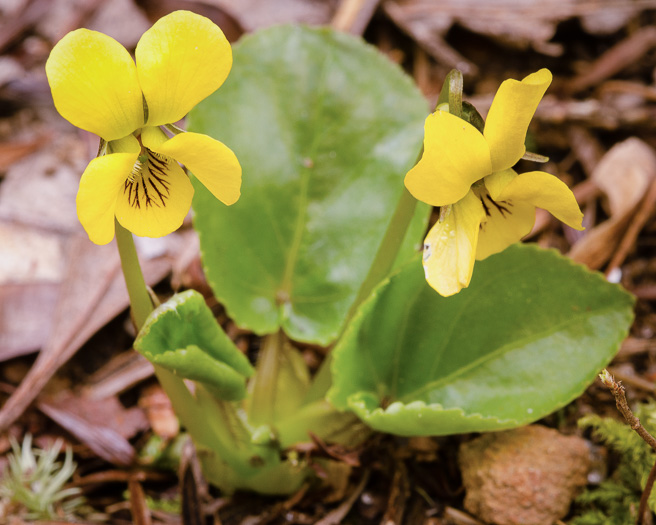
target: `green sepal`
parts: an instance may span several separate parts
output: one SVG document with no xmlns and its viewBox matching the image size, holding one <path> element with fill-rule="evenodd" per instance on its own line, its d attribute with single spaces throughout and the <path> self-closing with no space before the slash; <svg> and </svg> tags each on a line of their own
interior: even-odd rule
<svg viewBox="0 0 656 525">
<path fill-rule="evenodd" d="M 466 101 L 462 101 L 462 114 L 461 118 L 472 125 L 482 133 L 484 132 L 485 122 L 481 115 L 473 105 Z"/>
<path fill-rule="evenodd" d="M 449 112 L 457 117 L 462 118 L 463 103 L 462 99 L 463 89 L 463 75 L 458 69 L 452 69 L 445 78 L 436 106 L 439 106 L 446 103 L 449 107 Z"/>
<path fill-rule="evenodd" d="M 526 160 L 539 163 L 545 163 L 549 161 L 549 157 L 545 156 L 535 153 L 527 151 L 526 151 L 522 157 L 523 160 Z"/>
</svg>

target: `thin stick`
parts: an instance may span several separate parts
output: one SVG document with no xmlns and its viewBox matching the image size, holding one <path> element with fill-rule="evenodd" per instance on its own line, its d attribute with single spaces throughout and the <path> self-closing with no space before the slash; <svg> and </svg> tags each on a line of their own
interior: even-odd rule
<svg viewBox="0 0 656 525">
<path fill-rule="evenodd" d="M 656 451 L 656 440 L 642 425 L 639 419 L 634 415 L 629 406 L 626 397 L 624 388 L 621 383 L 616 381 L 605 368 L 599 376 L 603 384 L 609 388 L 615 398 L 617 408 L 622 414 L 631 427 L 652 449 Z M 653 487 L 656 476 L 656 462 L 651 470 L 646 483 L 640 502 L 636 524 L 641 525 L 644 523 L 644 518 L 645 514 L 648 509 L 648 499 Z"/>
<path fill-rule="evenodd" d="M 654 482 L 656 478 L 656 462 L 652 467 L 649 474 L 648 478 L 646 482 L 645 489 L 642 494 L 640 501 L 638 513 L 638 518 L 637 523 L 640 525 L 645 515 L 646 511 L 648 511 L 648 501 Z"/>
</svg>

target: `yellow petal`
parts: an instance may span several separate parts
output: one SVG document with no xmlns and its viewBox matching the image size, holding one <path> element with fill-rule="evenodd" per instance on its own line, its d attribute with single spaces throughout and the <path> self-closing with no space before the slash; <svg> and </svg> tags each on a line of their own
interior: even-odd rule
<svg viewBox="0 0 656 525">
<path fill-rule="evenodd" d="M 187 176 L 179 165 L 172 159 L 157 155 L 148 150 L 140 158 L 141 166 L 125 183 L 118 197 L 116 207 L 116 217 L 121 225 L 136 235 L 150 237 L 161 237 L 179 229 L 190 208 L 194 190 Z"/>
<path fill-rule="evenodd" d="M 140 149 L 138 141 L 133 136 L 129 147 L 130 140 L 123 141 L 126 152 L 114 153 L 93 159 L 86 168 L 81 178 L 76 200 L 78 217 L 92 242 L 100 245 L 109 243 L 114 238 L 114 220 L 117 198 L 124 185 L 126 179 L 133 167 Z"/>
<path fill-rule="evenodd" d="M 148 148 L 154 151 L 159 151 L 158 148 L 170 138 L 158 127 L 154 126 L 145 126 L 141 131 L 140 137 L 143 145 Z"/>
<path fill-rule="evenodd" d="M 535 206 L 527 202 L 519 200 L 515 201 L 495 200 L 483 189 L 477 193 L 483 205 L 487 219 L 481 225 L 476 255 L 476 260 L 482 260 L 493 254 L 500 252 L 512 244 L 519 241 L 530 232 L 535 221 Z"/>
<path fill-rule="evenodd" d="M 51 89 L 55 106 L 61 115 L 76 126 L 96 134 L 108 141 L 124 137 L 143 125 L 144 119 L 143 100 L 134 62 L 125 48 L 109 36 L 97 32 L 84 29 L 79 29 L 68 34 L 55 45 L 46 63 L 46 72 Z"/>
<path fill-rule="evenodd" d="M 549 70 L 543 69 L 528 76 L 520 82 L 512 79 L 504 81 L 497 92 L 487 116 L 484 132 L 485 137 L 489 145 L 492 162 L 492 171 L 500 171 L 511 167 L 525 154 L 525 140 L 528 127 L 538 105 L 551 82 L 552 76 Z"/>
<path fill-rule="evenodd" d="M 519 175 L 508 184 L 502 192 L 500 197 L 502 200 L 525 201 L 537 207 L 547 210 L 558 219 L 573 228 L 579 230 L 583 230 L 582 221 L 583 215 L 573 194 L 566 184 L 553 175 L 539 171 L 534 171 Z"/>
<path fill-rule="evenodd" d="M 419 162 L 405 176 L 405 186 L 415 198 L 434 206 L 441 206 L 456 203 L 466 195 L 473 183 L 491 173 L 490 154 L 486 141 L 479 131 L 467 122 L 444 111 L 438 110 L 426 118 L 425 125 L 424 152 Z"/>
<path fill-rule="evenodd" d="M 495 172 L 485 178 L 484 181 L 485 187 L 489 193 L 492 199 L 497 200 L 504 189 L 517 175 L 515 171 L 511 169 Z"/>
<path fill-rule="evenodd" d="M 232 51 L 229 43 L 220 28 L 207 18 L 188 11 L 175 11 L 156 22 L 141 38 L 135 52 L 139 79 L 148 107 L 148 125 L 161 125 L 178 121 L 186 115 L 195 105 L 219 88 L 226 78 L 232 66 Z"/>
<path fill-rule="evenodd" d="M 145 145 L 155 151 L 173 158 L 185 165 L 214 196 L 226 205 L 231 205 L 239 199 L 241 183 L 241 167 L 234 153 L 222 143 L 206 135 L 188 132 L 179 134 L 161 144 L 157 144 L 153 133 L 146 128 L 142 137 Z"/>
<path fill-rule="evenodd" d="M 120 139 L 111 141 L 107 145 L 107 149 L 108 153 L 132 153 L 139 154 L 141 151 L 141 147 L 137 139 L 133 135 L 129 135 Z"/>
<path fill-rule="evenodd" d="M 425 240 L 423 264 L 427 281 L 431 287 L 444 296 L 449 296 L 457 293 L 463 288 L 468 286 L 472 275 L 480 224 L 485 217 L 485 213 L 480 200 L 470 190 L 463 199 L 452 206 L 442 221 L 438 221 L 430 230 Z"/>
</svg>

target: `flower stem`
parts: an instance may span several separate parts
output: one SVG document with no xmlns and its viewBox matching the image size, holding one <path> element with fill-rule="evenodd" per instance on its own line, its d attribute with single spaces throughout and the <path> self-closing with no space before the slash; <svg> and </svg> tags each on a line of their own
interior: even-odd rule
<svg viewBox="0 0 656 525">
<path fill-rule="evenodd" d="M 417 201 L 404 186 L 396 208 L 382 242 L 377 252 L 371 267 L 346 317 L 339 340 L 360 305 L 371 293 L 374 288 L 389 274 L 392 269 L 407 230 L 413 217 Z M 463 75 L 459 70 L 455 69 L 450 71 L 445 80 L 437 102 L 437 106 L 448 103 L 450 113 L 462 119 L 462 111 Z M 323 397 L 330 387 L 332 380 L 330 372 L 331 354 L 328 354 L 324 360 L 315 376 L 305 400 L 308 403 Z M 415 164 L 419 162 L 424 152 L 423 146 L 417 157 Z"/>
<path fill-rule="evenodd" d="M 141 329 L 149 315 L 154 309 L 152 300 L 145 283 L 131 232 L 123 228 L 116 220 L 115 225 L 116 239 L 121 261 L 122 269 L 126 283 L 131 306 L 132 319 L 138 331 Z"/>
<path fill-rule="evenodd" d="M 346 317 L 339 340 L 361 303 L 370 295 L 372 291 L 391 271 L 408 228 L 413 218 L 417 203 L 417 201 L 404 186 L 402 192 L 391 220 L 371 266 Z M 330 352 L 322 363 L 314 378 L 305 400 L 306 404 L 318 400 L 326 394 L 332 382 L 330 367 L 332 360 Z M 418 156 L 418 160 L 423 153 L 423 147 Z"/>
<path fill-rule="evenodd" d="M 262 340 L 256 366 L 257 371 L 248 388 L 251 390 L 250 399 L 249 421 L 254 425 L 273 424 L 278 391 L 278 383 L 280 371 L 280 364 L 283 357 L 284 334 L 281 330 L 276 333 L 265 336 Z"/>
<path fill-rule="evenodd" d="M 253 445 L 244 445 L 250 443 L 248 432 L 239 417 L 233 403 L 216 400 L 198 384 L 194 396 L 183 380 L 172 372 L 154 363 L 155 375 L 170 399 L 175 412 L 183 425 L 198 445 L 213 452 L 218 459 L 231 467 L 238 476 L 250 476 L 259 469 L 250 462 L 257 448 Z M 137 330 L 141 330 L 154 307 L 140 267 L 132 234 L 116 222 L 116 236 L 122 267 L 131 305 L 132 318 Z"/>
<path fill-rule="evenodd" d="M 362 301 L 366 299 L 372 291 L 391 271 L 408 228 L 413 218 L 417 203 L 417 201 L 404 186 L 402 192 L 387 230 L 368 273 L 347 316 L 345 326 L 349 322 Z"/>
</svg>

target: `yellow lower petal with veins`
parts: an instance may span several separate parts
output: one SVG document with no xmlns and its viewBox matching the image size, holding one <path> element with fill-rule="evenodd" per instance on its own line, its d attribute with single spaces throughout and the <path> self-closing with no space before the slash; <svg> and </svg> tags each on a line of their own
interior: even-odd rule
<svg viewBox="0 0 656 525">
<path fill-rule="evenodd" d="M 139 158 L 128 177 L 124 177 L 124 182 L 116 200 L 116 218 L 122 226 L 137 235 L 148 237 L 161 237 L 179 229 L 190 208 L 194 190 L 187 176 L 179 165 L 172 159 L 161 156 L 147 150 Z"/>
<path fill-rule="evenodd" d="M 456 203 L 466 195 L 472 184 L 491 173 L 490 152 L 484 137 L 475 127 L 461 119 L 444 111 L 437 110 L 425 120 L 424 152 L 419 162 L 405 175 L 405 185 L 409 192 L 417 199 L 434 206 L 441 206 Z"/>
<path fill-rule="evenodd" d="M 559 220 L 577 230 L 583 230 L 582 222 L 583 216 L 574 195 L 567 185 L 555 176 L 545 172 L 535 171 L 521 174 L 514 178 L 503 190 L 500 195 L 502 200 L 525 201 L 536 207 L 547 210 Z"/>
<path fill-rule="evenodd" d="M 159 127 L 153 126 L 145 126 L 141 131 L 140 139 L 142 143 L 145 147 L 154 151 L 158 151 L 160 146 L 166 142 L 169 138 Z"/>
<path fill-rule="evenodd" d="M 476 255 L 476 260 L 483 260 L 489 256 L 502 251 L 512 244 L 519 241 L 531 231 L 535 221 L 535 206 L 525 201 L 515 201 L 493 200 L 490 194 L 483 188 L 477 192 L 485 211 L 486 219 L 481 225 Z"/>
<path fill-rule="evenodd" d="M 484 185 L 491 198 L 495 200 L 498 200 L 502 192 L 506 187 L 518 174 L 512 169 L 508 169 L 501 171 L 495 172 L 484 178 Z"/>
<path fill-rule="evenodd" d="M 189 132 L 178 134 L 162 144 L 149 143 L 147 135 L 143 136 L 144 143 L 155 151 L 173 158 L 185 165 L 208 190 L 218 199 L 226 205 L 234 204 L 240 198 L 241 179 L 242 171 L 238 159 L 232 151 L 222 143 L 206 135 Z"/>
<path fill-rule="evenodd" d="M 468 286 L 472 275 L 481 221 L 485 219 L 485 212 L 480 199 L 470 190 L 463 199 L 452 205 L 444 218 L 433 226 L 425 239 L 423 263 L 426 279 L 430 286 L 443 296 L 448 296 L 456 294 L 463 288 Z"/>
<path fill-rule="evenodd" d="M 93 159 L 86 168 L 81 178 L 76 200 L 78 218 L 92 242 L 101 245 L 109 243 L 114 238 L 114 219 L 118 193 L 122 190 L 126 177 L 130 172 L 137 158 L 137 153 L 114 153 Z"/>
</svg>

